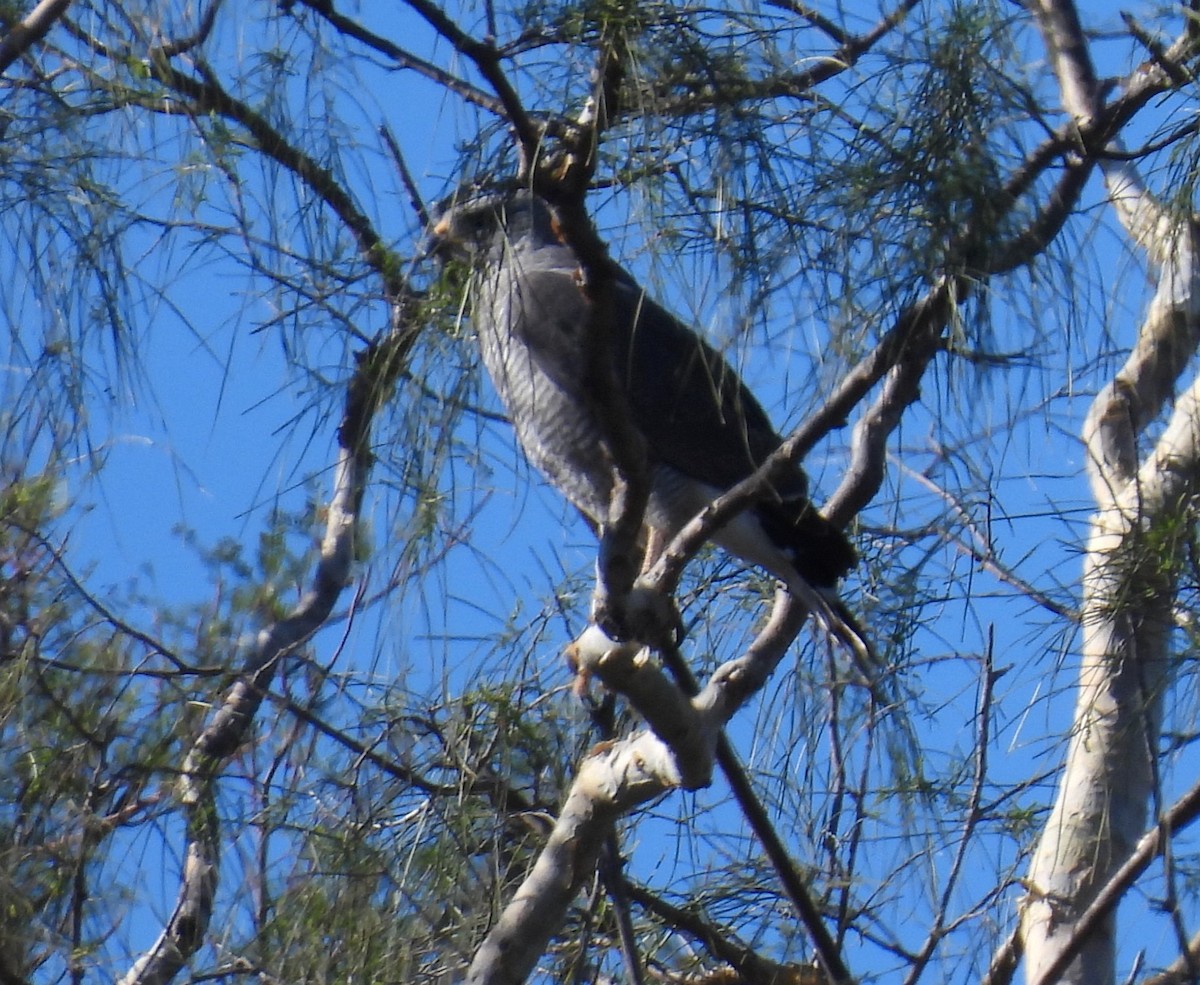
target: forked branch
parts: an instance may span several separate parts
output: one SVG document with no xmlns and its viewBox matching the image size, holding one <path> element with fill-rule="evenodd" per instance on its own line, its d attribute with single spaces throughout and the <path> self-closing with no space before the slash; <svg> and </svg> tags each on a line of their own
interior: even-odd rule
<svg viewBox="0 0 1200 985">
<path fill-rule="evenodd" d="M 177 903 L 154 944 L 137 959 L 121 981 L 123 985 L 166 985 L 205 940 L 219 876 L 220 834 L 215 794 L 222 764 L 246 740 L 272 678 L 282 664 L 323 625 L 350 580 L 359 515 L 372 460 L 369 448 L 370 429 L 375 413 L 390 391 L 414 338 L 399 324 L 390 337 L 364 353 L 350 382 L 338 435 L 339 448 L 324 536 L 311 586 L 290 614 L 262 630 L 241 668 L 239 678 L 192 746 L 181 769 L 179 789 L 186 820 L 186 844 Z"/>
</svg>

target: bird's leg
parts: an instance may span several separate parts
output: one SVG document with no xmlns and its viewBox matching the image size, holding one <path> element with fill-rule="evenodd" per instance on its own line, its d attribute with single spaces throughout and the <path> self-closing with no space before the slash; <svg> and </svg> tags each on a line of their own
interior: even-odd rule
<svg viewBox="0 0 1200 985">
<path fill-rule="evenodd" d="M 651 524 L 644 526 L 645 546 L 641 570 L 631 593 L 631 610 L 642 614 L 645 635 L 639 637 L 651 644 L 679 645 L 683 637 L 682 619 L 674 600 L 668 593 L 649 579 L 649 575 L 670 542 L 671 538 L 666 531 Z"/>
<path fill-rule="evenodd" d="M 644 547 L 640 572 L 631 590 L 616 603 L 602 591 L 600 568 L 603 560 L 597 560 L 597 588 L 593 598 L 591 621 L 611 643 L 631 641 L 652 646 L 664 644 L 677 645 L 682 635 L 681 618 L 672 600 L 659 589 L 643 583 L 643 577 L 651 568 L 669 541 L 664 532 L 647 523 L 642 530 L 638 540 Z M 594 659 L 589 659 L 589 650 L 581 646 L 582 637 L 567 647 L 565 656 L 568 667 L 574 676 L 571 691 L 582 700 L 588 693 Z"/>
<path fill-rule="evenodd" d="M 646 575 L 660 557 L 668 542 L 666 534 L 657 527 L 648 524 L 644 527 L 645 533 L 645 547 L 640 576 Z"/>
<path fill-rule="evenodd" d="M 600 555 L 597 562 L 596 589 L 593 596 L 592 622 L 614 641 L 635 641 L 657 648 L 677 645 L 680 638 L 681 619 L 672 598 L 644 577 L 669 541 L 666 533 L 647 523 L 640 532 L 637 542 L 644 548 L 637 576 L 629 580 L 630 588 L 619 596 L 606 592 L 603 573 L 614 559 L 606 550 L 606 537 L 601 536 Z"/>
</svg>

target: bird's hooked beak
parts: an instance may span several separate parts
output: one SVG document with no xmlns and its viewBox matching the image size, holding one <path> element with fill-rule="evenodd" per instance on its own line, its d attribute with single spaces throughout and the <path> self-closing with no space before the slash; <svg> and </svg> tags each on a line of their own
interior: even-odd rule
<svg viewBox="0 0 1200 985">
<path fill-rule="evenodd" d="M 452 215 L 444 214 L 435 223 L 427 233 L 425 247 L 421 255 L 421 259 L 435 258 L 442 262 L 466 256 L 465 245 L 460 237 L 456 235 Z"/>
</svg>

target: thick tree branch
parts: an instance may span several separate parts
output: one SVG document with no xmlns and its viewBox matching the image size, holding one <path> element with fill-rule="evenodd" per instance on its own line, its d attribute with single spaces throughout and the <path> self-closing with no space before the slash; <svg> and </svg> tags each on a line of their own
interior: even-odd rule
<svg viewBox="0 0 1200 985">
<path fill-rule="evenodd" d="M 1110 982 L 1114 975 L 1115 929 L 1112 910 L 1124 887 L 1097 909 L 1117 873 L 1127 870 L 1133 839 L 1142 827 L 1156 781 L 1154 765 L 1165 693 L 1172 673 L 1169 644 L 1177 570 L 1183 539 L 1172 533 L 1191 512 L 1190 502 L 1200 485 L 1200 430 L 1196 383 L 1176 404 L 1172 417 L 1150 456 L 1141 462 L 1137 440 L 1165 406 L 1198 344 L 1194 224 L 1166 215 L 1147 192 L 1131 163 L 1102 162 L 1115 210 L 1132 237 L 1161 268 L 1157 290 L 1126 364 L 1094 400 L 1083 427 L 1091 486 L 1098 508 L 1091 525 L 1083 576 L 1082 657 L 1071 740 L 1055 803 L 1033 858 L 1021 926 L 1030 982 Z M 1105 116 L 1101 92 L 1074 5 L 1068 0 L 1034 0 L 1033 7 L 1060 84 L 1064 106 L 1083 134 Z"/>
<path fill-rule="evenodd" d="M 1037 17 L 1043 40 L 1046 46 L 1054 73 L 1058 80 L 1064 108 L 1080 126 L 1085 126 L 1100 115 L 1102 108 L 1101 91 L 1075 5 L 1071 0 L 1029 0 L 1027 5 Z"/>
<path fill-rule="evenodd" d="M 781 589 L 771 619 L 744 656 L 720 667 L 705 688 L 688 700 L 686 693 L 695 691 L 695 682 L 682 660 L 671 661 L 682 685 L 674 686 L 635 644 L 612 644 L 594 626 L 573 644 L 578 659 L 607 686 L 623 693 L 657 731 L 642 732 L 624 741 L 603 744 L 582 765 L 549 842 L 533 870 L 477 953 L 467 980 L 474 985 L 512 985 L 525 979 L 592 868 L 606 833 L 614 820 L 638 805 L 680 787 L 707 785 L 716 757 L 813 940 L 831 983 L 849 982 L 850 976 L 812 898 L 757 799 L 721 729 L 748 697 L 766 682 L 801 626 L 807 612 Z"/>
<path fill-rule="evenodd" d="M 672 753 L 652 732 L 643 732 L 628 739 L 601 746 L 583 761 L 546 845 L 532 869 L 476 953 L 467 974 L 468 985 L 515 985 L 528 977 L 584 881 L 591 877 L 601 850 L 615 820 L 633 808 L 658 797 L 679 783 Z"/>
<path fill-rule="evenodd" d="M 70 0 L 42 0 L 23 18 L 14 24 L 6 25 L 7 29 L 0 41 L 0 74 L 4 73 L 17 59 L 43 38 L 57 20 L 61 18 L 69 5 Z"/>
<path fill-rule="evenodd" d="M 1109 916 L 1127 892 L 1155 859 L 1166 851 L 1171 836 L 1186 829 L 1200 816 L 1200 785 L 1196 785 L 1186 793 L 1166 812 L 1158 825 L 1146 832 L 1120 867 L 1115 870 L 1076 922 L 1071 938 L 1066 941 L 1056 959 L 1044 968 L 1041 977 L 1033 985 L 1050 985 L 1058 981 L 1101 922 Z"/>
</svg>

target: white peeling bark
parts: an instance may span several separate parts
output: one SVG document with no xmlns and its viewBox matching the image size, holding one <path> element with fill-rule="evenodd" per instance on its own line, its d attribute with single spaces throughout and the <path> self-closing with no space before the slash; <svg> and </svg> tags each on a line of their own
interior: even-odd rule
<svg viewBox="0 0 1200 985">
<path fill-rule="evenodd" d="M 1200 383 L 1195 383 L 1177 402 L 1164 432 L 1146 454 L 1138 444 L 1149 424 L 1160 416 L 1197 348 L 1196 262 L 1192 221 L 1170 214 L 1148 192 L 1132 164 L 1102 164 L 1112 204 L 1127 232 L 1159 272 L 1158 287 L 1126 363 L 1096 398 L 1083 425 L 1090 483 L 1095 505 L 1084 559 L 1081 661 L 1069 748 L 1054 805 L 1032 860 L 1022 918 L 1027 980 L 1106 985 L 1115 981 L 1115 914 L 1111 914 L 1086 936 L 1078 923 L 1102 887 L 1128 857 L 1147 827 L 1165 692 L 1171 678 L 1170 651 L 1176 569 L 1185 539 L 1176 532 L 1194 519 L 1191 504 L 1200 471 Z M 1060 82 L 1065 107 L 1083 124 L 1100 112 L 1098 89 L 1073 4 L 1065 0 L 1039 0 L 1034 6 Z"/>
</svg>

